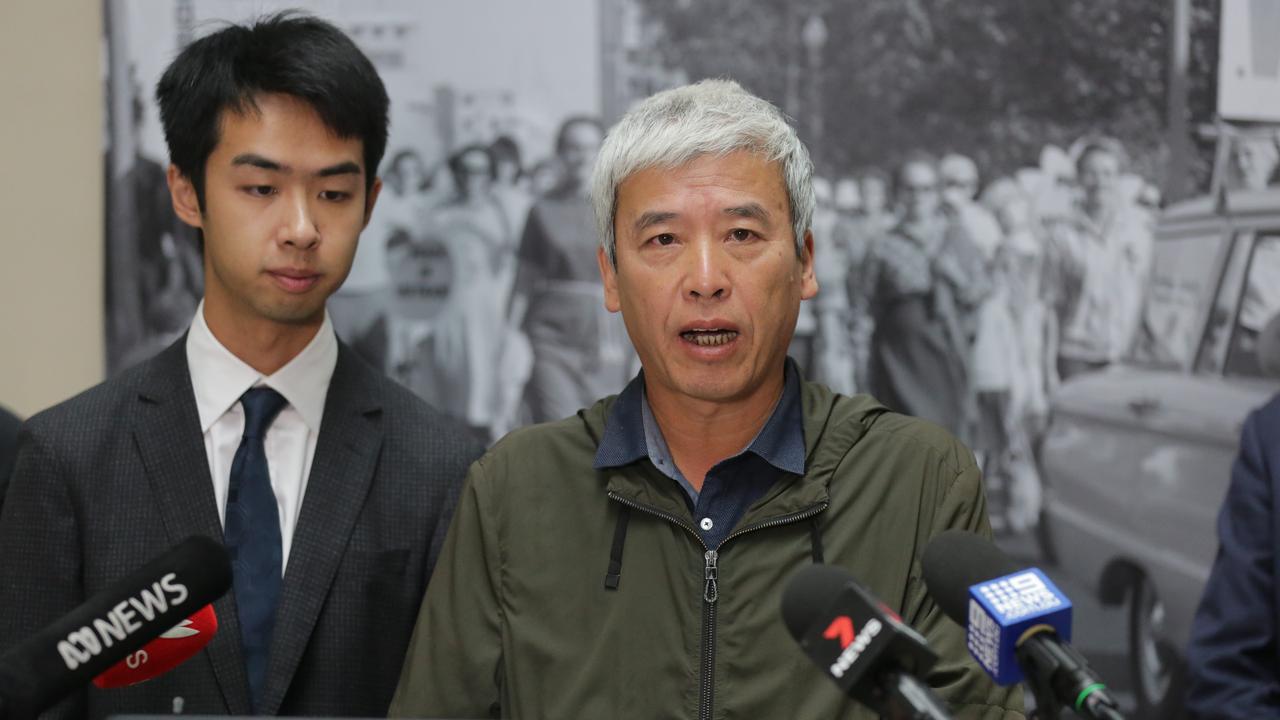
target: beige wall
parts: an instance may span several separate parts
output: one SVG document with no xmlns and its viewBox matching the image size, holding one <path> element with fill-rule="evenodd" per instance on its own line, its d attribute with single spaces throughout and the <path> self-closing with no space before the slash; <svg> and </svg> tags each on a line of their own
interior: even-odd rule
<svg viewBox="0 0 1280 720">
<path fill-rule="evenodd" d="M 103 378 L 103 243 L 101 29 L 101 1 L 95 0 L 68 2 L 41 0 L 3 0 L 0 4 L 0 146 L 0 356 L 0 404 L 25 417 L 94 384 Z"/>
</svg>

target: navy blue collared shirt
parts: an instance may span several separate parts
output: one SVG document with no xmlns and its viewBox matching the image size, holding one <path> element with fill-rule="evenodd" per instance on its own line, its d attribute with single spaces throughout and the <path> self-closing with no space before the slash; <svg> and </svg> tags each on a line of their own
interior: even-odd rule
<svg viewBox="0 0 1280 720">
<path fill-rule="evenodd" d="M 787 358 L 783 392 L 770 417 L 748 446 L 733 456 L 717 463 L 708 471 L 700 492 L 694 489 L 673 461 L 667 444 L 648 404 L 642 372 L 627 385 L 611 409 L 594 461 L 595 469 L 618 467 L 647 459 L 662 473 L 680 485 L 686 496 L 695 526 L 708 548 L 717 548 L 750 507 L 785 473 L 803 475 L 805 471 L 805 448 L 799 374 L 794 362 Z"/>
</svg>

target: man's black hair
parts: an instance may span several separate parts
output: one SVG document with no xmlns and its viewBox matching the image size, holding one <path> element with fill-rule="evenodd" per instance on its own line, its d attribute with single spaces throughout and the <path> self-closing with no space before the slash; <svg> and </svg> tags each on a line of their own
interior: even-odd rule
<svg viewBox="0 0 1280 720">
<path fill-rule="evenodd" d="M 373 64 L 344 33 L 326 21 L 294 11 L 287 11 L 261 18 L 249 26 L 231 25 L 188 44 L 168 67 L 156 87 L 156 97 L 171 161 L 192 183 L 203 211 L 206 161 L 219 141 L 220 121 L 224 110 L 239 113 L 258 112 L 256 98 L 263 94 L 282 94 L 299 98 L 311 106 L 330 130 L 340 137 L 362 139 L 366 194 L 371 188 L 387 143 L 389 98 Z"/>
</svg>

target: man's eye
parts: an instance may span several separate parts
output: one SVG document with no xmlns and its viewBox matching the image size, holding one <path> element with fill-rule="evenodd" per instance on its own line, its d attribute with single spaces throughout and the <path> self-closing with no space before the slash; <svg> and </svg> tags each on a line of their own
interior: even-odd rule
<svg viewBox="0 0 1280 720">
<path fill-rule="evenodd" d="M 676 241 L 674 235 L 664 233 L 651 238 L 650 242 L 663 246 L 667 246 L 672 244 Z"/>
<path fill-rule="evenodd" d="M 321 192 L 320 195 L 322 199 L 333 202 L 341 202 L 351 198 L 351 193 L 342 191 L 327 190 Z"/>
<path fill-rule="evenodd" d="M 244 192 L 252 196 L 259 197 L 268 197 L 275 194 L 276 190 L 274 186 L 266 185 L 250 185 L 243 188 Z"/>
<path fill-rule="evenodd" d="M 739 228 L 731 231 L 731 237 L 735 240 L 740 242 L 749 240 L 755 237 L 755 233 L 750 230 Z"/>
</svg>

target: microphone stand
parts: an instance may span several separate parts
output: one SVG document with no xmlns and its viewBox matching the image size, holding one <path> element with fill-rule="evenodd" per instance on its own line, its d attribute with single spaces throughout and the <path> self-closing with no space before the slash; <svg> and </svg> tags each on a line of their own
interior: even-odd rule
<svg viewBox="0 0 1280 720">
<path fill-rule="evenodd" d="M 1035 698 L 1038 716 L 1044 720 L 1059 720 L 1062 705 L 1071 704 L 1080 716 L 1089 720 L 1124 720 L 1115 701 L 1089 669 L 1086 660 L 1071 646 L 1049 641 L 1042 635 L 1032 635 L 1018 647 L 1015 654 Z"/>
</svg>

